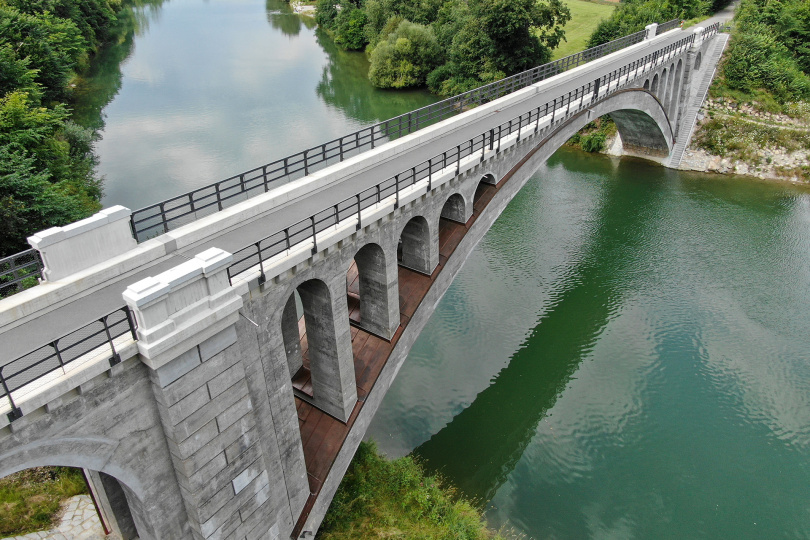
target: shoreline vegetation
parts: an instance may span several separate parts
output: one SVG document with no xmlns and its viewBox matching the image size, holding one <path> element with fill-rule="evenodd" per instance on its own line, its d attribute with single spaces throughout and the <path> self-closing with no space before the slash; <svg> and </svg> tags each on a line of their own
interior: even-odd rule
<svg viewBox="0 0 810 540">
<path fill-rule="evenodd" d="M 713 172 L 736 174 L 803 184 L 810 182 L 810 4 L 799 0 L 742 0 L 735 14 L 730 40 L 718 67 L 717 74 L 701 111 L 702 116 L 686 154 L 683 168 Z"/>
<path fill-rule="evenodd" d="M 505 531 L 496 532 L 488 529 L 483 519 L 481 509 L 470 501 L 460 496 L 456 490 L 445 485 L 440 478 L 426 474 L 419 463 L 410 456 L 389 460 L 379 453 L 374 442 L 362 442 L 359 447 L 338 489 L 316 537 L 319 540 L 350 540 L 362 538 L 381 538 L 419 540 L 436 540 L 450 538 L 458 540 L 505 540 L 519 537 Z"/>
<path fill-rule="evenodd" d="M 62 502 L 76 495 L 88 493 L 84 477 L 80 469 L 65 467 L 37 467 L 18 472 L 0 479 L 0 538 L 15 536 L 48 529 L 57 524 Z"/>
<path fill-rule="evenodd" d="M 28 248 L 25 238 L 34 232 L 86 218 L 101 208 L 102 180 L 96 173 L 97 159 L 92 148 L 98 136 L 95 131 L 74 122 L 69 105 L 77 75 L 88 68 L 92 58 L 104 44 L 117 39 L 117 15 L 126 5 L 120 0 L 0 0 L 0 154 L 0 241 L 0 256 L 6 256 Z"/>
</svg>

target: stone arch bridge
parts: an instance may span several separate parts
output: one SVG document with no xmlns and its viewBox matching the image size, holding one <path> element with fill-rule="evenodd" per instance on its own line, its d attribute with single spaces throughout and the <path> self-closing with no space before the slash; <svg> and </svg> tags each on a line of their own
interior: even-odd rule
<svg viewBox="0 0 810 540">
<path fill-rule="evenodd" d="M 0 300 L 0 381 L 0 477 L 39 464 L 86 468 L 105 521 L 127 538 L 310 538 L 315 532 L 370 421 L 419 332 L 476 243 L 537 168 L 572 135 L 595 118 L 609 114 L 617 124 L 625 152 L 665 160 L 683 131 L 685 105 L 696 82 L 712 77 L 705 57 L 719 27 L 663 31 L 652 24 L 646 31 L 577 67 L 562 65 L 538 83 L 519 74 L 511 91 L 410 134 L 373 144 L 365 151 L 345 158 L 341 139 L 339 161 L 311 173 L 304 152 L 303 175 L 260 194 L 171 229 L 165 202 L 146 227 L 164 227 L 145 234 L 129 210 L 116 206 L 73 225 L 41 232 L 30 239 L 45 263 L 40 285 Z"/>
</svg>

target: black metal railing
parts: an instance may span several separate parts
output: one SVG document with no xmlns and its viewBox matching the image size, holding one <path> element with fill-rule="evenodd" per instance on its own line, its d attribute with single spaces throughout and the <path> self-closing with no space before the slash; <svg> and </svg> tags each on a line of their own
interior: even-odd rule
<svg viewBox="0 0 810 540">
<path fill-rule="evenodd" d="M 659 35 L 663 33 L 679 27 L 681 23 L 681 19 L 674 19 L 665 23 L 659 24 L 656 31 L 656 35 Z"/>
<path fill-rule="evenodd" d="M 39 254 L 35 249 L 30 249 L 25 251 L 0 259 L 0 298 L 6 297 L 37 284 L 42 271 L 43 265 Z"/>
<path fill-rule="evenodd" d="M 470 108 L 519 90 L 570 69 L 642 41 L 647 31 L 641 31 L 540 66 L 393 118 L 232 177 L 132 212 L 131 220 L 133 235 L 139 242 L 223 209 L 282 184 L 302 177 L 375 147 L 383 143 L 411 133 Z M 675 20 L 662 25 L 667 26 L 680 22 Z"/>
<path fill-rule="evenodd" d="M 234 253 L 234 260 L 228 269 L 229 280 L 248 269 L 259 266 L 259 283 L 266 281 L 265 264 L 269 259 L 305 242 L 311 242 L 311 251 L 314 255 L 318 250 L 318 234 L 350 218 L 356 218 L 354 226 L 357 230 L 363 228 L 361 211 L 392 197 L 394 208 L 398 208 L 402 191 L 424 181 L 426 193 L 433 189 L 433 178 L 436 173 L 451 171 L 460 172 L 462 160 L 481 152 L 480 161 L 484 161 L 486 149 L 500 152 L 502 140 L 516 133 L 519 141 L 524 126 L 534 126 L 535 135 L 540 129 L 540 123 L 544 124 L 543 129 L 550 129 L 584 107 L 588 107 L 608 96 L 613 85 L 615 90 L 629 81 L 629 77 L 638 75 L 637 70 L 656 62 L 670 53 L 693 42 L 694 34 L 628 64 L 496 127 L 474 137 L 380 183 L 254 243 Z"/>
<path fill-rule="evenodd" d="M 12 409 L 8 414 L 9 421 L 14 421 L 22 415 L 12 393 L 60 369 L 64 370 L 71 362 L 91 353 L 98 356 L 107 354 L 110 365 L 114 365 L 120 362 L 119 353 L 115 346 L 114 340 L 128 333 L 136 340 L 136 324 L 128 307 L 122 307 L 84 326 L 0 367 L 0 400 L 5 398 Z"/>
</svg>

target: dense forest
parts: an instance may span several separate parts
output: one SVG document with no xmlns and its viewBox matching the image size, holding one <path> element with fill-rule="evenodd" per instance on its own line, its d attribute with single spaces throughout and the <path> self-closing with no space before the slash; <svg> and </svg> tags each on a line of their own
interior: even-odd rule
<svg viewBox="0 0 810 540">
<path fill-rule="evenodd" d="M 0 255 L 7 255 L 27 248 L 26 237 L 36 231 L 84 218 L 100 208 L 101 182 L 95 175 L 95 158 L 92 151 L 94 132 L 72 122 L 68 106 L 72 77 L 87 65 L 89 59 L 110 37 L 122 0 L 0 0 L 0 230 Z"/>
<path fill-rule="evenodd" d="M 549 61 L 552 49 L 564 38 L 563 28 L 571 13 L 561 0 L 317 0 L 317 22 L 332 33 L 337 44 L 347 50 L 366 50 L 370 60 L 369 80 L 379 88 L 400 88 L 426 86 L 439 95 L 450 95 L 465 91 Z"/>
</svg>

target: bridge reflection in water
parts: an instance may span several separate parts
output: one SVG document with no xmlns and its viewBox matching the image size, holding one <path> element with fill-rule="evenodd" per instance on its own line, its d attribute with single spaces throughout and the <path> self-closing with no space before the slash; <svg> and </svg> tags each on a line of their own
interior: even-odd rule
<svg viewBox="0 0 810 540">
<path fill-rule="evenodd" d="M 648 229 L 647 222 L 654 217 L 658 191 L 654 183 L 641 196 L 636 192 L 630 194 L 617 183 L 607 183 L 594 222 L 592 237 L 586 240 L 588 247 L 576 266 L 562 278 L 562 283 L 551 287 L 556 292 L 551 305 L 541 308 L 544 313 L 537 325 L 490 386 L 478 394 L 474 401 L 443 428 L 413 451 L 432 470 L 447 476 L 466 495 L 478 501 L 489 501 L 510 474 L 536 432 L 537 425 L 556 402 L 584 357 L 588 355 L 600 334 L 616 314 L 625 293 L 611 277 L 633 271 L 629 266 L 637 260 L 633 255 L 644 240 L 639 236 Z M 476 448 L 475 452 L 466 452 L 466 448 Z"/>
</svg>

